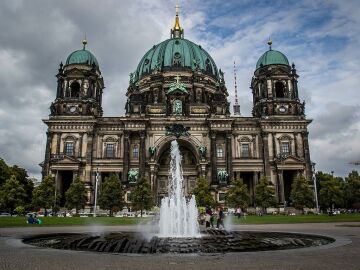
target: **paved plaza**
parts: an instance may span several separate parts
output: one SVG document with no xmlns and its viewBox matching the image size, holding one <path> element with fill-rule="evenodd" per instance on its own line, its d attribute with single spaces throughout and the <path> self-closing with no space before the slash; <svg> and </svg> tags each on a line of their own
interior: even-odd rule
<svg viewBox="0 0 360 270">
<path fill-rule="evenodd" d="M 235 226 L 233 230 L 279 231 L 290 232 L 311 233 L 331 236 L 337 240 L 333 243 L 322 247 L 291 250 L 219 254 L 189 255 L 160 254 L 156 255 L 135 255 L 113 254 L 45 249 L 23 244 L 19 239 L 25 236 L 50 233 L 91 232 L 133 231 L 140 228 L 136 226 L 110 226 L 54 227 L 0 228 L 0 269 L 76 269 L 80 270 L 103 269 L 142 269 L 146 270 L 155 269 L 239 269 L 313 269 L 342 270 L 353 269 L 360 270 L 360 227 L 354 227 L 355 223 L 319 223 L 316 224 L 245 225 Z"/>
</svg>

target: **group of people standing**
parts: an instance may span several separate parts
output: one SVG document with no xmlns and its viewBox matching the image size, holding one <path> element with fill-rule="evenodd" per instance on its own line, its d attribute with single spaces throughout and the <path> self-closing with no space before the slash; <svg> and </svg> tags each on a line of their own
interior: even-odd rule
<svg viewBox="0 0 360 270">
<path fill-rule="evenodd" d="M 225 214 L 224 213 L 222 208 L 217 209 L 219 210 L 214 210 L 208 207 L 205 212 L 205 224 L 206 228 L 212 228 L 223 229 L 225 228 L 224 223 Z M 215 221 L 216 223 L 216 228 L 215 225 Z"/>
</svg>

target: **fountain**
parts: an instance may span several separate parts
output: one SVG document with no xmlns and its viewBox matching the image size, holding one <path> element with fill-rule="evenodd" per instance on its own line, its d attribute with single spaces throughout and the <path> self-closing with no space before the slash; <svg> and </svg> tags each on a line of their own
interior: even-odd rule
<svg viewBox="0 0 360 270">
<path fill-rule="evenodd" d="M 182 158 L 177 141 L 175 139 L 171 144 L 171 158 L 169 174 L 168 197 L 163 198 L 161 202 L 159 230 L 159 237 L 200 237 L 199 227 L 197 219 L 198 213 L 196 205 L 195 197 L 193 194 L 188 202 L 183 193 L 183 176 L 181 162 Z"/>
<path fill-rule="evenodd" d="M 239 252 L 291 249 L 324 245 L 331 243 L 335 240 L 329 237 L 294 233 L 242 231 L 231 231 L 210 229 L 200 232 L 197 220 L 198 213 L 194 195 L 187 201 L 183 193 L 183 179 L 181 162 L 182 158 L 177 141 L 173 140 L 171 144 L 171 158 L 169 174 L 168 197 L 163 198 L 160 211 L 159 232 L 149 238 L 138 232 L 117 232 L 97 235 L 85 233 L 72 233 L 41 235 L 33 236 L 24 239 L 23 242 L 32 245 L 42 247 L 73 250 L 112 253 L 143 253 L 153 254 L 160 253 L 214 253 Z"/>
</svg>

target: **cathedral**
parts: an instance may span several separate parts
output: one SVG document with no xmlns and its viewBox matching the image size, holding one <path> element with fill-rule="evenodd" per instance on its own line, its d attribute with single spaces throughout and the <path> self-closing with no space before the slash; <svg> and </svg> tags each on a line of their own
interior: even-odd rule
<svg viewBox="0 0 360 270">
<path fill-rule="evenodd" d="M 279 206 L 288 203 L 294 177 L 300 174 L 310 180 L 312 175 L 307 126 L 312 121 L 305 118 L 305 103 L 300 102 L 297 84 L 299 78 L 294 64 L 290 65 L 286 56 L 282 53 L 272 49 L 270 40 L 268 50 L 261 55 L 255 66 L 251 84 L 253 99 L 252 117 L 241 117 L 237 97 L 233 107 L 234 115 L 230 115 L 230 104 L 223 74 L 207 51 L 202 47 L 185 38 L 177 10 L 170 38 L 152 47 L 147 51 L 130 77 L 126 95 L 125 115 L 117 117 L 103 117 L 102 98 L 104 83 L 100 65 L 95 56 L 86 48 L 87 42 L 83 40 L 83 48 L 72 52 L 58 69 L 56 98 L 51 105 L 49 118 L 42 121 L 48 126 L 45 159 L 41 164 L 43 176 L 53 174 L 60 197 L 60 206 L 64 205 L 64 194 L 77 176 L 85 183 L 88 198 L 87 207 L 91 209 L 94 204 L 96 179 L 98 179 L 100 193 L 103 180 L 112 173 L 117 173 L 126 190 L 125 200 L 130 205 L 129 194 L 139 178 L 144 176 L 149 182 L 157 205 L 167 193 L 170 159 L 169 155 L 171 141 L 177 138 L 183 158 L 184 192 L 190 194 L 198 177 L 204 177 L 209 181 L 214 198 L 219 204 L 223 204 L 226 192 L 232 179 L 240 177 L 247 186 L 253 205 L 255 187 L 261 177 L 265 177 L 274 185 Z"/>
</svg>

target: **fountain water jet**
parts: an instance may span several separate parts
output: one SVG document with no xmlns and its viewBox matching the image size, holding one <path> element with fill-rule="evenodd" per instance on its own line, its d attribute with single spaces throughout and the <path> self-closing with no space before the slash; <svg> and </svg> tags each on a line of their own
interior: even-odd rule
<svg viewBox="0 0 360 270">
<path fill-rule="evenodd" d="M 182 158 L 177 141 L 175 140 L 171 142 L 171 159 L 169 173 L 168 196 L 162 199 L 160 208 L 159 237 L 200 237 L 199 226 L 197 219 L 198 217 L 198 213 L 196 205 L 195 197 L 193 194 L 188 203 L 183 193 L 183 175 L 181 163 Z"/>
</svg>

